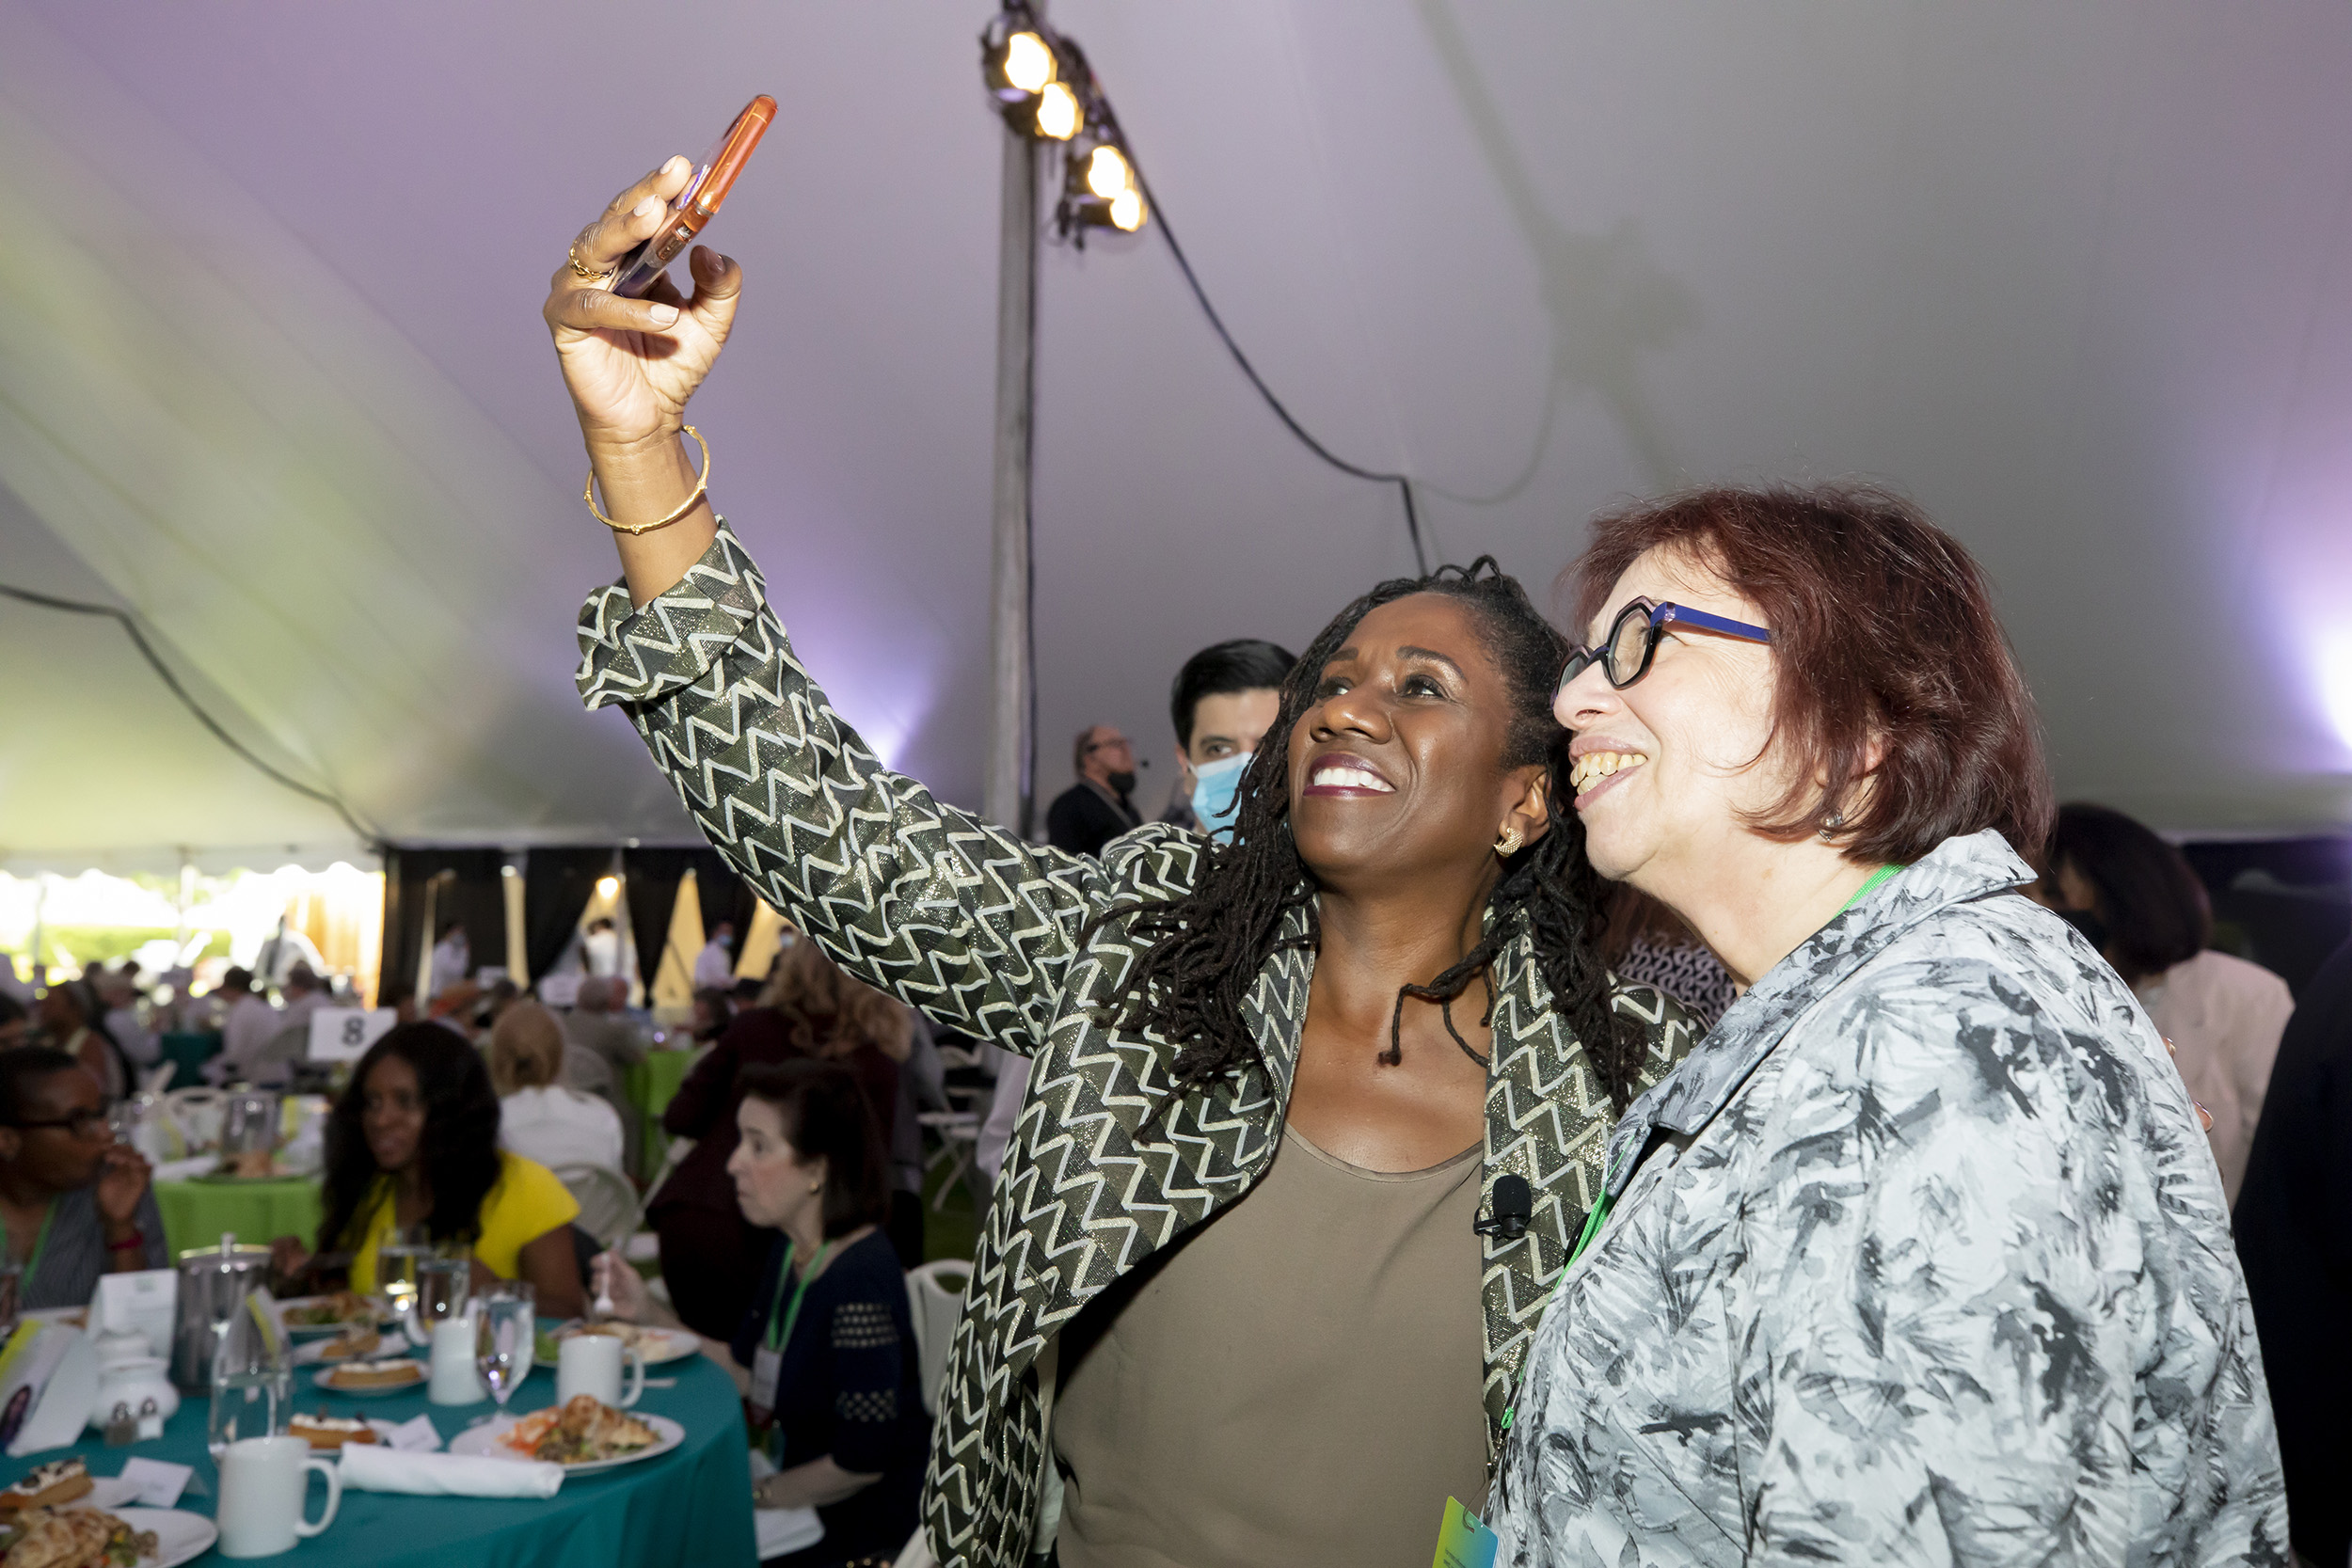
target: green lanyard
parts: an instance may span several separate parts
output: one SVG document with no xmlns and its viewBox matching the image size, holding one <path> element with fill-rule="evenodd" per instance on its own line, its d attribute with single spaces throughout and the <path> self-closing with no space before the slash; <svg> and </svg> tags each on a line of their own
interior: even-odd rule
<svg viewBox="0 0 2352 1568">
<path fill-rule="evenodd" d="M 768 1329 L 767 1349 L 780 1353 L 788 1342 L 811 1277 L 822 1268 L 830 1248 L 830 1240 L 821 1245 L 809 1271 L 800 1275 L 780 1321 L 775 1307 L 785 1304 L 785 1284 L 791 1272 L 794 1246 L 787 1241 L 786 1254 L 781 1266 Z"/>
<path fill-rule="evenodd" d="M 29 1286 L 38 1273 L 56 1215 L 56 1202 L 53 1199 L 44 1216 L 32 1251 L 23 1266 L 20 1277 L 22 1283 L 20 1289 Z M 0 1225 L 0 1254 L 13 1250 L 4 1224 Z"/>
<path fill-rule="evenodd" d="M 1869 877 L 1842 906 L 1838 913 L 1842 914 L 1884 882 L 1905 868 L 1901 865 L 1891 864 L 1883 866 Z"/>
</svg>

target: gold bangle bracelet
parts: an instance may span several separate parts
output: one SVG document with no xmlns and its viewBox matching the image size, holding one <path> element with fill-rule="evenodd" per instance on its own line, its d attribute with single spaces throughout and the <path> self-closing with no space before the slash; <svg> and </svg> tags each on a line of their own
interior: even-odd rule
<svg viewBox="0 0 2352 1568">
<path fill-rule="evenodd" d="M 603 514 L 597 507 L 595 496 L 595 476 L 593 466 L 583 489 L 583 501 L 596 519 L 616 532 L 635 535 L 663 528 L 681 519 L 702 502 L 707 493 L 710 464 L 710 453 L 707 443 L 692 424 L 682 424 L 682 433 L 695 440 L 701 451 L 701 469 L 695 488 L 687 499 L 671 514 L 658 520 L 637 525 L 620 523 Z"/>
</svg>

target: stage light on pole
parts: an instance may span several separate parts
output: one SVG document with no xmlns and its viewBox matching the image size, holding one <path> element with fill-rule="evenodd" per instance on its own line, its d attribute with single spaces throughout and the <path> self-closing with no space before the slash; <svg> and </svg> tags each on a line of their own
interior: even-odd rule
<svg viewBox="0 0 2352 1568">
<path fill-rule="evenodd" d="M 1112 226 L 1120 230 L 1132 233 L 1140 229 L 1148 216 L 1148 206 L 1139 192 L 1129 186 L 1111 198 L 1108 208 L 1108 215 Z"/>
<path fill-rule="evenodd" d="M 1075 135 L 1083 125 L 1083 113 L 1077 98 L 1066 84 L 1055 80 L 1045 84 L 1041 89 L 1035 119 L 1036 127 L 1041 135 L 1057 141 L 1068 141 Z"/>
<path fill-rule="evenodd" d="M 1024 30 L 1011 35 L 1005 42 L 1002 70 L 1008 85 L 1028 94 L 1038 93 L 1056 81 L 1057 68 L 1052 51 L 1036 32 Z"/>
<path fill-rule="evenodd" d="M 1127 160 L 1117 147 L 1104 143 L 1091 150 L 1085 182 L 1094 195 L 1111 201 L 1133 187 L 1132 172 Z"/>
</svg>

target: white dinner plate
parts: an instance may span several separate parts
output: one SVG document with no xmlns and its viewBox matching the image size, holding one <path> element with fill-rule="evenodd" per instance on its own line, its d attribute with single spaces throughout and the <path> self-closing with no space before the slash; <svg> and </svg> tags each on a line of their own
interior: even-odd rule
<svg viewBox="0 0 2352 1568">
<path fill-rule="evenodd" d="M 701 1344 L 699 1338 L 690 1331 L 653 1327 L 642 1327 L 637 1330 L 639 1355 L 646 1367 L 652 1368 L 681 1360 L 698 1354 Z M 557 1365 L 554 1361 L 542 1358 L 534 1361 L 536 1366 L 549 1369 Z M 572 1335 L 560 1331 L 555 1335 L 559 1341 Z"/>
<path fill-rule="evenodd" d="M 427 1383 L 427 1370 L 422 1362 L 413 1360 L 405 1363 L 416 1370 L 412 1380 L 399 1383 L 370 1386 L 347 1386 L 333 1381 L 333 1374 L 342 1370 L 342 1364 L 330 1365 L 321 1370 L 312 1379 L 313 1386 L 326 1392 L 345 1398 L 373 1398 L 406 1392 Z"/>
<path fill-rule="evenodd" d="M 159 1541 L 155 1558 L 140 1558 L 137 1568 L 177 1568 L 203 1554 L 216 1543 L 219 1531 L 212 1519 L 185 1510 L 139 1507 L 104 1508 L 135 1531 L 154 1531 Z M 79 1501 L 72 1506 L 86 1506 Z"/>
<path fill-rule="evenodd" d="M 447 1450 L 452 1453 L 529 1463 L 529 1457 L 505 1445 L 502 1439 L 520 1418 L 504 1416 L 487 1424 L 468 1429 L 450 1438 Z M 678 1422 L 660 1416 L 632 1412 L 658 1434 L 656 1443 L 629 1454 L 603 1461 L 562 1465 L 566 1476 L 593 1473 L 656 1457 L 676 1449 L 684 1440 L 685 1431 Z"/>
</svg>

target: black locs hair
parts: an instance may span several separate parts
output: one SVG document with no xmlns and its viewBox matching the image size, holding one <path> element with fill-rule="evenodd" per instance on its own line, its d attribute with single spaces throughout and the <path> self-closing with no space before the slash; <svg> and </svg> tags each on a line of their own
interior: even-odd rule
<svg viewBox="0 0 2352 1568">
<path fill-rule="evenodd" d="M 1506 769 L 1542 761 L 1549 771 L 1549 832 L 1510 858 L 1490 897 L 1485 932 L 1468 955 L 1426 984 L 1401 987 L 1384 1060 L 1400 1059 L 1402 1010 L 1406 997 L 1439 1003 L 1449 1030 L 1465 1052 L 1485 1065 L 1453 1027 L 1450 1006 L 1527 923 L 1544 978 L 1619 1111 L 1631 1101 L 1642 1051 L 1640 1039 L 1611 1012 L 1599 942 L 1603 886 L 1583 852 L 1583 830 L 1573 810 L 1565 734 L 1553 720 L 1549 703 L 1567 643 L 1533 606 L 1519 583 L 1483 556 L 1467 567 L 1443 566 L 1426 577 L 1386 580 L 1344 609 L 1310 645 L 1282 684 L 1279 712 L 1242 780 L 1233 838 L 1210 842 L 1192 890 L 1179 897 L 1110 911 L 1104 921 L 1122 920 L 1141 949 L 1116 1003 L 1120 1027 L 1178 1043 L 1167 1109 L 1184 1093 L 1250 1063 L 1265 1070 L 1242 1006 L 1293 908 L 1306 907 L 1310 932 L 1297 945 L 1311 949 L 1319 942 L 1312 878 L 1297 853 L 1289 824 L 1289 738 L 1298 720 L 1314 704 L 1323 671 L 1364 616 L 1377 607 L 1420 592 L 1444 594 L 1468 608 L 1505 680 L 1515 712 L 1502 764 Z"/>
</svg>

